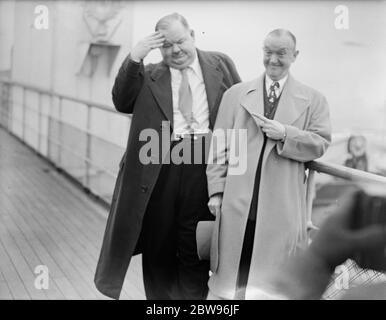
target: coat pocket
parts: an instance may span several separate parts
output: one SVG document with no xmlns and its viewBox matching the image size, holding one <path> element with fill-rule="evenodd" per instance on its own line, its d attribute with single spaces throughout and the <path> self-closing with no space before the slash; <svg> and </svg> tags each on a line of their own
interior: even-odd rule
<svg viewBox="0 0 386 320">
<path fill-rule="evenodd" d="M 219 241 L 220 231 L 221 215 L 221 211 L 216 217 L 213 229 L 210 252 L 210 269 L 214 274 L 217 271 L 219 263 Z"/>
</svg>

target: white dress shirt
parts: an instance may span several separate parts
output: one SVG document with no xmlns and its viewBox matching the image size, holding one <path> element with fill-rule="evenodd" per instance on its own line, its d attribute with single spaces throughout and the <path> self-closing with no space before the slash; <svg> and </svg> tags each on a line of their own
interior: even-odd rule
<svg viewBox="0 0 386 320">
<path fill-rule="evenodd" d="M 284 77 L 278 81 L 273 81 L 266 73 L 265 78 L 265 84 L 267 95 L 269 97 L 270 87 L 274 82 L 278 82 L 279 84 L 279 88 L 275 87 L 275 93 L 277 98 L 279 97 L 281 93 L 288 78 L 288 74 Z"/>
<path fill-rule="evenodd" d="M 192 110 L 194 118 L 197 122 L 193 122 L 191 126 L 196 133 L 205 133 L 209 131 L 209 111 L 205 86 L 201 68 L 196 54 L 193 62 L 188 68 L 187 73 L 192 94 L 193 103 Z M 188 124 L 178 107 L 179 103 L 179 90 L 182 76 L 180 70 L 172 68 L 170 68 L 173 105 L 173 121 L 174 133 L 178 134 L 189 133 Z"/>
</svg>

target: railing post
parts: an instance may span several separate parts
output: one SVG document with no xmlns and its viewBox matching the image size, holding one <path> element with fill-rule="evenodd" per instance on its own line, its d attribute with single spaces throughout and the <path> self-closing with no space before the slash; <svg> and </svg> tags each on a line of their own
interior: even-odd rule
<svg viewBox="0 0 386 320">
<path fill-rule="evenodd" d="M 22 139 L 25 143 L 25 133 L 26 129 L 25 127 L 26 109 L 26 88 L 23 86 L 22 105 Z"/>
<path fill-rule="evenodd" d="M 38 105 L 38 153 L 42 154 L 41 149 L 41 145 L 42 127 L 42 94 L 43 93 L 39 92 Z"/>
<path fill-rule="evenodd" d="M 52 119 L 53 101 L 53 94 L 51 93 L 49 97 L 50 97 L 50 101 L 47 118 L 47 132 L 46 136 L 47 150 L 47 158 L 51 160 L 53 160 L 51 156 L 51 140 L 50 142 L 52 123 Z"/>
<path fill-rule="evenodd" d="M 5 101 L 5 91 L 6 85 L 2 82 L 0 82 L 1 88 L 1 98 L 0 121 L 0 126 L 2 126 L 8 129 L 6 125 L 6 120 L 4 120 L 5 118 L 6 111 L 7 109 Z"/>
<path fill-rule="evenodd" d="M 10 99 L 11 93 L 11 84 L 8 83 L 4 86 L 7 88 L 6 91 L 6 98 L 7 122 L 7 127 L 6 125 L 8 131 L 12 132 L 13 128 L 13 104 L 11 104 L 11 97 Z"/>
<path fill-rule="evenodd" d="M 59 107 L 58 114 L 58 142 L 57 144 L 59 149 L 58 152 L 58 166 L 61 168 L 63 168 L 62 163 L 62 140 L 63 136 L 62 115 L 62 108 L 63 110 L 62 101 L 62 97 L 59 97 L 59 104 L 58 109 Z"/>
<path fill-rule="evenodd" d="M 86 157 L 85 164 L 86 168 L 85 183 L 86 188 L 90 189 L 90 173 L 91 165 L 90 167 L 91 151 L 91 106 L 87 104 L 87 109 L 86 138 Z"/>
<path fill-rule="evenodd" d="M 311 169 L 308 169 L 307 186 L 306 201 L 307 209 L 306 207 L 307 213 L 307 228 L 310 229 L 314 229 L 315 227 L 313 226 L 312 219 L 312 214 L 313 202 L 315 195 L 315 183 L 314 179 L 315 175 L 315 171 Z"/>
</svg>

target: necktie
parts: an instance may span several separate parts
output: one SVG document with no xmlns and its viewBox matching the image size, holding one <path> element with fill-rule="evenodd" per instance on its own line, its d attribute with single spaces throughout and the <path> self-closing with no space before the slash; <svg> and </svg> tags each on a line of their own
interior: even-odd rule
<svg viewBox="0 0 386 320">
<path fill-rule="evenodd" d="M 276 93 L 275 88 L 280 88 L 280 86 L 278 82 L 273 82 L 270 87 L 269 96 L 268 95 L 268 100 L 272 106 L 274 105 L 278 97 L 277 97 Z"/>
<path fill-rule="evenodd" d="M 194 119 L 192 111 L 193 100 L 192 97 L 192 93 L 191 89 L 189 85 L 188 74 L 187 75 L 188 68 L 184 68 L 186 69 L 181 70 L 182 78 L 181 77 L 181 82 L 179 90 L 179 109 L 184 117 L 188 124 L 189 128 L 191 128 L 191 124 L 193 123 Z"/>
</svg>

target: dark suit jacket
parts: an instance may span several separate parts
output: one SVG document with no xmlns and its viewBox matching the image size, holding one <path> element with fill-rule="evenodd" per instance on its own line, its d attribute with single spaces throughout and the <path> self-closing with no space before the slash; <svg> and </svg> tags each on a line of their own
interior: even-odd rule
<svg viewBox="0 0 386 320">
<path fill-rule="evenodd" d="M 112 93 L 114 105 L 119 112 L 133 114 L 126 152 L 121 162 L 101 250 L 94 281 L 99 291 L 108 296 L 118 299 L 127 269 L 132 256 L 137 253 L 136 246 L 141 230 L 143 217 L 154 186 L 157 180 L 162 164 L 153 164 L 143 165 L 139 160 L 139 151 L 146 142 L 139 141 L 139 135 L 142 129 L 148 128 L 155 129 L 161 137 L 161 121 L 169 121 L 173 128 L 173 112 L 170 68 L 162 62 L 145 66 L 141 63 L 134 63 L 128 56 L 123 63 L 116 78 Z M 240 78 L 231 59 L 222 53 L 197 51 L 199 60 L 203 75 L 208 100 L 210 129 L 213 128 L 222 94 L 234 84 L 240 82 Z"/>
</svg>

